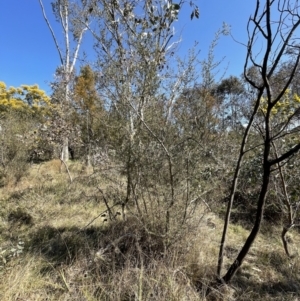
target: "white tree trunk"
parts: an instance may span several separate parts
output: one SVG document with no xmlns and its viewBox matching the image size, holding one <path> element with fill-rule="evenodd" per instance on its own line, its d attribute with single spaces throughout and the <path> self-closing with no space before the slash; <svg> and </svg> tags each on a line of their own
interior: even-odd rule
<svg viewBox="0 0 300 301">
<path fill-rule="evenodd" d="M 79 51 L 81 45 L 84 32 L 87 30 L 87 26 L 80 29 L 78 37 L 75 39 L 76 45 L 73 52 L 71 48 L 69 35 L 73 33 L 69 26 L 70 17 L 69 14 L 70 13 L 69 8 L 70 2 L 69 0 L 53 2 L 59 4 L 59 20 L 62 27 L 65 42 L 64 49 L 64 54 L 59 45 L 58 40 L 55 34 L 47 17 L 42 0 L 39 1 L 42 11 L 43 16 L 48 27 L 50 31 L 57 50 L 59 55 L 61 64 L 64 68 L 65 76 L 64 80 L 66 85 L 65 88 L 65 99 L 63 100 L 66 106 L 70 105 L 69 100 L 70 85 L 70 81 L 71 75 L 73 71 L 78 57 Z M 61 159 L 66 163 L 69 159 L 69 143 L 68 138 L 64 138 L 61 155 Z"/>
<path fill-rule="evenodd" d="M 67 162 L 69 159 L 69 154 L 68 143 L 69 145 L 68 141 L 68 138 L 64 138 L 63 143 L 61 154 L 61 160 L 65 162 Z"/>
</svg>

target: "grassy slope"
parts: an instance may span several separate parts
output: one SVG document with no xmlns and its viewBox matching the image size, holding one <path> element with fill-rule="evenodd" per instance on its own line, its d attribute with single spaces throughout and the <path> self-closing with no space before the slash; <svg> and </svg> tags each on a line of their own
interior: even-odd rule
<svg viewBox="0 0 300 301">
<path fill-rule="evenodd" d="M 0 262 L 0 300 L 112 300 L 116 301 L 137 300 L 204 300 L 203 288 L 213 277 L 216 267 L 219 241 L 222 229 L 222 221 L 216 216 L 200 206 L 188 228 L 184 230 L 178 241 L 164 254 L 162 243 L 160 238 L 144 231 L 134 213 L 128 215 L 127 221 L 120 220 L 104 222 L 104 217 L 97 217 L 106 209 L 97 187 L 110 191 L 110 201 L 117 196 L 113 185 L 104 175 L 87 173 L 78 162 L 70 165 L 70 171 L 75 180 L 71 184 L 65 171 L 60 174 L 60 161 L 53 161 L 38 165 L 33 165 L 27 176 L 16 185 L 8 185 L 0 190 L 1 209 L 0 240 L 1 253 Z M 234 281 L 232 289 L 224 289 L 216 300 L 296 300 L 300 292 L 300 242 L 299 233 L 293 231 L 290 236 L 292 251 L 296 256 L 290 261 L 285 257 L 280 238 L 280 229 L 267 230 L 266 225 Z M 248 234 L 247 230 L 238 225 L 231 225 L 226 252 L 225 267 L 231 263 Z M 88 225 L 94 218 L 94 222 Z M 112 174 L 110 178 L 116 177 Z"/>
</svg>

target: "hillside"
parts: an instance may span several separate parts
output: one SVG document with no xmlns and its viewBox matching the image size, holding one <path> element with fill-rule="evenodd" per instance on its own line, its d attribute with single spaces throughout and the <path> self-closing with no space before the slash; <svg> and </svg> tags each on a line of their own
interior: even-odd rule
<svg viewBox="0 0 300 301">
<path fill-rule="evenodd" d="M 174 240 L 166 242 L 161 233 L 160 214 L 158 206 L 150 206 L 151 195 L 145 201 L 149 206 L 148 215 L 139 216 L 136 206 L 127 205 L 125 221 L 121 217 L 118 199 L 122 193 L 122 176 L 114 172 L 86 170 L 82 164 L 76 161 L 71 163 L 69 167 L 72 183 L 65 169 L 60 172 L 61 166 L 58 160 L 33 165 L 17 184 L 10 182 L 0 190 L 1 207 L 0 242 L 0 299 L 5 301 L 26 300 L 35 301 L 82 300 L 105 300 L 109 301 L 150 300 L 190 301 L 203 300 L 207 286 L 214 279 L 220 240 L 223 225 L 222 216 L 218 216 L 216 208 L 224 206 L 221 202 L 206 206 L 204 202 L 199 202 L 185 224 L 180 227 L 174 224 Z M 261 233 L 231 285 L 209 295 L 208 300 L 285 300 L 296 301 L 300 296 L 300 236 L 296 230 L 289 232 L 288 237 L 293 259 L 287 259 L 280 240 L 281 225 L 272 225 L 265 222 Z M 229 233 L 225 256 L 225 267 L 229 266 L 250 232 L 238 224 L 230 224 Z M 110 220 L 105 202 L 110 206 L 114 217 Z M 114 185 L 110 180 L 114 176 Z"/>
</svg>

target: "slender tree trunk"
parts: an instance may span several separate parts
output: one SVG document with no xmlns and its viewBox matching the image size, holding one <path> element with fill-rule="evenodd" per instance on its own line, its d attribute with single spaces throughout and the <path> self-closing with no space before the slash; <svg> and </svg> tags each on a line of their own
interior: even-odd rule
<svg viewBox="0 0 300 301">
<path fill-rule="evenodd" d="M 60 1 L 54 1 L 54 4 L 58 4 L 59 8 L 59 21 L 62 27 L 65 42 L 64 49 L 64 54 L 60 47 L 58 41 L 58 39 L 53 30 L 46 14 L 42 0 L 39 1 L 44 19 L 49 29 L 56 48 L 59 54 L 60 62 L 64 69 L 65 99 L 62 99 L 62 105 L 70 106 L 69 98 L 70 86 L 71 75 L 74 70 L 75 65 L 77 61 L 79 50 L 81 45 L 84 32 L 87 30 L 87 26 L 81 27 L 77 33 L 78 37 L 74 39 L 76 42 L 76 46 L 73 52 L 72 50 L 71 52 L 70 33 L 74 33 L 74 29 L 70 29 L 69 25 L 70 21 L 70 0 Z M 68 145 L 69 143 L 68 138 L 65 138 L 63 142 L 61 155 L 61 159 L 66 163 L 69 159 Z"/>
<path fill-rule="evenodd" d="M 69 159 L 69 147 L 68 138 L 64 138 L 63 141 L 62 149 L 61 154 L 61 160 L 64 160 L 62 161 L 67 162 Z"/>
<path fill-rule="evenodd" d="M 288 244 L 288 243 L 286 239 L 286 235 L 289 230 L 293 228 L 294 225 L 293 210 L 289 197 L 287 190 L 287 186 L 285 180 L 283 171 L 280 163 L 277 164 L 277 165 L 279 172 L 281 182 L 284 196 L 284 202 L 288 211 L 288 224 L 284 225 L 282 230 L 281 237 L 283 245 L 286 254 L 290 259 L 291 255 L 289 251 Z M 274 149 L 276 160 L 279 157 L 275 143 L 273 141 L 272 145 Z"/>
<path fill-rule="evenodd" d="M 86 166 L 89 167 L 91 166 L 91 158 L 90 153 L 91 155 L 91 148 L 90 137 L 89 130 L 90 132 L 89 125 L 90 120 L 89 117 L 89 110 L 87 110 L 86 115 L 86 123 L 87 133 L 87 137 L 88 141 L 86 151 Z"/>
<path fill-rule="evenodd" d="M 217 274 L 220 280 L 221 274 L 223 263 L 224 252 L 226 240 L 232 207 L 237 186 L 241 167 L 249 134 L 256 114 L 258 110 L 260 104 L 260 100 L 263 93 L 263 88 L 259 92 L 255 106 L 253 112 L 246 129 L 244 135 L 241 145 L 240 151 L 238 159 L 232 184 L 230 192 L 229 202 L 228 202 L 224 225 L 220 246 L 218 261 L 217 270 Z"/>
<path fill-rule="evenodd" d="M 131 198 L 131 194 L 133 185 L 133 157 L 133 148 L 135 132 L 133 118 L 131 110 L 130 113 L 130 118 L 128 127 L 129 131 L 129 145 L 128 152 L 127 157 L 128 155 L 126 166 L 127 185 L 126 190 L 126 197 L 123 203 L 122 204 L 122 217 L 124 221 L 126 218 L 125 212 L 125 208 L 129 202 Z"/>
<path fill-rule="evenodd" d="M 266 161 L 264 164 L 263 182 L 260 193 L 258 201 L 257 208 L 256 218 L 254 226 L 243 247 L 238 255 L 236 259 L 230 267 L 225 275 L 222 279 L 225 283 L 229 283 L 239 268 L 242 264 L 252 245 L 255 240 L 260 229 L 263 218 L 264 209 L 266 197 L 268 191 L 271 169 L 270 163 Z"/>
</svg>

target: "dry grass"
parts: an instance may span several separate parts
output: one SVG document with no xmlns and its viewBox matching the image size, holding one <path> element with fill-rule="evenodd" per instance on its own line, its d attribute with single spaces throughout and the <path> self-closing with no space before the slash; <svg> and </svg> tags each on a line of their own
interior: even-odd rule
<svg viewBox="0 0 300 301">
<path fill-rule="evenodd" d="M 168 250 L 164 249 L 163 238 L 159 236 L 161 225 L 150 220 L 145 230 L 140 221 L 134 214 L 128 216 L 127 221 L 118 220 L 105 222 L 101 215 L 106 209 L 97 187 L 101 186 L 108 193 L 110 200 L 122 191 L 122 184 L 113 186 L 108 179 L 117 176 L 107 172 L 103 174 L 85 170 L 79 163 L 72 163 L 69 168 L 73 178 L 72 184 L 65 170 L 60 173 L 61 161 L 52 161 L 42 164 L 32 166 L 27 176 L 15 186 L 7 185 L 0 190 L 1 207 L 0 242 L 1 251 L 0 260 L 0 300 L 31 300 L 35 301 L 70 300 L 140 301 L 144 300 L 191 301 L 205 300 L 204 293 L 206 287 L 214 277 L 218 253 L 218 246 L 222 229 L 222 220 L 212 213 L 206 212 L 206 207 L 199 206 L 189 224 Z M 232 284 L 232 288 L 224 288 L 210 296 L 211 300 L 298 300 L 300 289 L 299 233 L 295 231 L 290 234 L 291 248 L 295 257 L 289 261 L 285 256 L 280 240 L 280 229 L 269 230 L 265 227 Z M 225 268 L 232 262 L 248 234 L 247 230 L 238 225 L 231 225 L 226 249 Z"/>
</svg>

